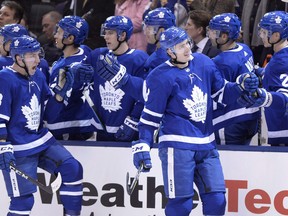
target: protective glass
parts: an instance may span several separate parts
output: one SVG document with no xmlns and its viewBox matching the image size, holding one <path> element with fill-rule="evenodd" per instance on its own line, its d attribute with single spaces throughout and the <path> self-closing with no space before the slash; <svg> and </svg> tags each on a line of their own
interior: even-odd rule
<svg viewBox="0 0 288 216">
<path fill-rule="evenodd" d="M 258 36 L 263 39 L 272 36 L 268 33 L 270 32 L 266 29 L 264 29 L 260 27 L 258 29 Z"/>
<path fill-rule="evenodd" d="M 174 46 L 171 50 L 176 53 L 183 53 L 188 50 L 192 51 L 191 50 L 193 45 L 192 46 L 192 41 L 189 39 L 186 40 Z"/>
<path fill-rule="evenodd" d="M 153 35 L 158 33 L 159 27 L 160 26 L 155 26 L 147 25 L 143 23 L 142 27 L 143 29 L 144 34 L 147 35 Z"/>
<path fill-rule="evenodd" d="M 220 37 L 221 33 L 221 31 L 213 29 L 210 29 L 208 25 L 206 28 L 206 36 L 213 40 L 214 39 L 216 39 Z"/>
</svg>

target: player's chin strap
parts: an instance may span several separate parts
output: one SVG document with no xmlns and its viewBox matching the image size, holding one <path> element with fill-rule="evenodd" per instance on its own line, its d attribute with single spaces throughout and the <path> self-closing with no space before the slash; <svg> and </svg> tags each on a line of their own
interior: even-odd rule
<svg viewBox="0 0 288 216">
<path fill-rule="evenodd" d="M 119 49 L 119 48 L 121 45 L 125 40 L 123 41 L 119 41 L 121 40 L 117 39 L 118 43 L 118 45 L 115 49 L 111 50 L 114 52 Z"/>
<path fill-rule="evenodd" d="M 172 64 L 183 64 L 183 65 L 187 63 L 188 62 L 181 62 L 177 60 L 177 56 L 175 54 L 176 58 L 175 59 L 171 58 L 170 61 Z"/>
<path fill-rule="evenodd" d="M 30 77 L 29 71 L 27 67 L 25 62 L 24 57 L 25 56 L 21 55 L 21 58 L 24 64 L 24 66 L 22 66 L 18 63 L 17 59 L 15 63 L 20 67 L 24 69 L 27 75 L 28 76 L 26 76 L 28 80 L 29 80 L 31 76 Z"/>
</svg>

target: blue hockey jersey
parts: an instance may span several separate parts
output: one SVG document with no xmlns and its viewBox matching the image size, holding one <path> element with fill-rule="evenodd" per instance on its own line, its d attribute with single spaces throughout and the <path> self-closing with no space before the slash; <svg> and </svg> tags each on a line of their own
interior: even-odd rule
<svg viewBox="0 0 288 216">
<path fill-rule="evenodd" d="M 211 149 L 215 148 L 215 144 L 214 129 L 212 121 L 213 117 L 213 100 L 222 104 L 236 103 L 236 98 L 241 95 L 237 90 L 238 86 L 234 83 L 227 83 L 222 76 L 211 59 L 203 54 L 195 53 L 191 58 L 188 67 L 181 69 L 174 66 L 168 61 L 155 68 L 147 77 L 144 86 L 146 90 L 144 95 L 145 105 L 138 127 L 139 131 L 139 138 L 151 144 L 153 143 L 153 136 L 154 130 L 158 128 L 161 122 L 159 137 L 159 148 L 166 146 L 184 149 L 198 150 Z"/>
<path fill-rule="evenodd" d="M 71 95 L 66 104 L 66 108 L 61 111 L 61 114 L 56 117 L 52 114 L 57 111 L 57 101 L 55 101 L 55 106 L 51 106 L 50 111 L 46 117 L 45 122 L 48 129 L 57 137 L 66 133 L 83 133 L 96 131 L 92 123 L 94 121 L 93 117 L 93 113 L 88 103 L 83 95 L 84 84 L 78 81 L 79 80 L 74 80 L 74 82 L 72 90 Z M 54 63 L 51 69 L 50 84 L 51 88 L 55 87 L 59 73 L 59 71 L 64 69 L 65 67 L 78 62 L 85 63 L 90 63 L 90 50 L 86 49 L 81 46 L 76 54 L 75 54 L 66 58 L 62 57 Z"/>
<path fill-rule="evenodd" d="M 235 82 L 238 76 L 244 73 L 254 72 L 254 66 L 253 55 L 251 49 L 246 45 L 241 43 L 237 43 L 235 48 L 221 52 L 215 57 L 213 59 L 218 69 L 223 75 L 226 80 L 231 82 Z M 214 116 L 213 123 L 215 127 L 215 130 L 228 126 L 234 123 L 241 122 L 249 120 L 253 120 L 257 121 L 260 114 L 259 112 L 259 108 L 249 108 L 241 107 L 237 102 L 228 106 L 224 106 L 220 104 L 214 104 Z"/>
<path fill-rule="evenodd" d="M 10 68 L 10 66 L 1 70 L 0 81 L 0 138 L 11 142 L 14 147 L 14 155 L 19 157 L 28 156 L 39 152 L 47 148 L 47 146 L 56 141 L 47 128 L 43 127 L 44 104 L 46 100 L 50 98 L 51 94 L 43 74 L 38 68 L 35 74 L 28 79 Z M 61 105 L 59 102 L 58 109 Z M 55 98 L 51 98 L 52 101 Z M 57 115 L 57 111 L 54 115 Z"/>
<path fill-rule="evenodd" d="M 128 116 L 140 119 L 139 118 L 143 108 L 143 103 L 138 103 L 140 102 L 132 97 L 125 91 L 121 89 L 115 89 L 106 81 L 100 77 L 95 72 L 94 83 L 94 94 L 93 101 L 98 112 L 100 118 L 102 122 L 106 127 L 107 134 L 111 135 L 116 133 L 120 126 L 124 123 L 124 119 Z M 144 70 L 144 64 L 148 56 L 144 51 L 132 49 L 128 49 L 126 53 L 116 56 L 119 63 L 125 66 L 127 72 L 133 76 L 144 78 L 146 73 Z M 97 60 L 99 57 L 99 55 L 104 55 L 109 52 L 108 48 L 98 48 L 93 50 L 91 54 L 92 64 L 95 70 L 97 70 Z M 103 130 L 100 124 L 95 125 L 98 130 Z"/>
<path fill-rule="evenodd" d="M 279 51 L 274 54 L 271 59 L 267 65 L 264 69 L 264 75 L 262 83 L 264 88 L 268 91 L 272 93 L 273 97 L 273 102 L 270 107 L 265 107 L 265 116 L 267 124 L 268 132 L 268 144 L 275 145 L 283 144 L 288 145 L 288 66 L 288 48 L 286 47 Z"/>
</svg>

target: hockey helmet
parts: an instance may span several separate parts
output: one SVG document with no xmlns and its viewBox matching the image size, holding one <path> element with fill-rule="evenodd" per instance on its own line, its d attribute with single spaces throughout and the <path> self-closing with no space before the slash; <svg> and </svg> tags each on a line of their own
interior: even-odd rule
<svg viewBox="0 0 288 216">
<path fill-rule="evenodd" d="M 40 44 L 37 40 L 32 37 L 26 35 L 19 37 L 17 37 L 13 38 L 10 47 L 10 53 L 14 60 L 16 55 L 23 55 L 27 53 L 36 52 L 41 50 Z"/>
<path fill-rule="evenodd" d="M 170 9 L 163 7 L 159 7 L 161 8 L 157 8 L 149 12 L 145 17 L 143 21 L 144 25 L 149 26 L 158 26 L 158 28 L 162 28 L 166 29 L 170 27 L 175 26 L 175 16 L 171 11 Z"/>
<path fill-rule="evenodd" d="M 29 34 L 26 28 L 23 26 L 19 24 L 5 24 L 0 30 L 0 35 L 3 36 L 3 44 L 4 44 L 12 40 L 13 38 L 18 37 L 25 35 L 29 35 Z"/>
<path fill-rule="evenodd" d="M 102 24 L 101 29 L 101 36 L 104 36 L 105 34 L 105 30 L 114 30 L 117 32 L 117 36 L 119 40 L 119 38 L 123 32 L 126 32 L 126 40 L 129 40 L 133 32 L 133 24 L 130 18 L 125 16 L 111 16 L 106 19 L 106 21 Z"/>
<path fill-rule="evenodd" d="M 229 38 L 233 40 L 236 40 L 239 36 L 239 34 L 241 30 L 241 22 L 239 18 L 236 14 L 232 13 L 225 13 L 214 16 L 210 21 L 209 24 L 209 30 L 215 30 L 219 32 L 219 34 L 217 34 L 217 37 L 220 37 L 220 35 L 223 31 L 223 33 L 227 33 Z"/>
<path fill-rule="evenodd" d="M 264 15 L 260 21 L 259 23 L 259 27 L 258 34 L 259 34 L 261 29 L 267 30 L 268 32 L 268 37 L 271 37 L 273 33 L 278 32 L 280 33 L 281 40 L 282 39 L 288 38 L 288 16 L 286 12 L 282 11 L 272 11 L 274 12 L 269 12 L 265 14 Z"/>
<path fill-rule="evenodd" d="M 163 49 L 170 49 L 168 48 L 174 49 L 174 46 L 178 44 L 187 39 L 189 40 L 189 37 L 185 30 L 182 29 L 178 27 L 174 27 L 174 26 L 169 28 L 162 33 L 160 37 L 160 44 Z"/>
<path fill-rule="evenodd" d="M 74 37 L 74 44 L 77 45 L 81 45 L 87 37 L 88 35 L 89 30 L 89 26 L 85 19 L 82 18 L 78 16 L 66 16 L 60 20 L 58 24 L 59 27 L 63 29 L 64 33 L 63 37 L 66 38 L 73 34 Z"/>
</svg>

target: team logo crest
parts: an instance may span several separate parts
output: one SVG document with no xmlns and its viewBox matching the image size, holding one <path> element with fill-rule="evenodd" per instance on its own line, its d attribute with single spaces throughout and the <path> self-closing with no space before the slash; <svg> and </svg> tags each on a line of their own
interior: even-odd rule
<svg viewBox="0 0 288 216">
<path fill-rule="evenodd" d="M 195 85 L 192 91 L 191 97 L 193 98 L 191 99 L 187 99 L 183 100 L 183 104 L 190 114 L 190 119 L 196 122 L 200 122 L 204 123 L 206 119 L 207 107 L 207 94 L 204 94 L 199 87 Z"/>
<path fill-rule="evenodd" d="M 104 88 L 101 84 L 99 87 L 99 89 L 101 100 L 101 105 L 104 109 L 110 111 L 108 112 L 117 111 L 123 108 L 121 106 L 121 101 L 123 97 L 126 94 L 120 89 L 116 89 L 110 85 L 108 81 L 105 82 L 105 86 Z"/>
<path fill-rule="evenodd" d="M 35 94 L 34 94 L 31 99 L 29 105 L 31 106 L 22 106 L 21 110 L 27 121 L 27 125 L 24 127 L 26 127 L 31 130 L 34 130 L 38 131 L 40 121 L 41 107 L 39 103 L 38 99 Z"/>
</svg>

